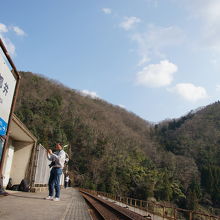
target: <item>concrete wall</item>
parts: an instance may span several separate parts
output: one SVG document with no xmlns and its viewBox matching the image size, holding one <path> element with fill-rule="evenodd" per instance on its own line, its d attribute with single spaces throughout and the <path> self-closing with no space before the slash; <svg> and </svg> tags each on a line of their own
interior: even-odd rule
<svg viewBox="0 0 220 220">
<path fill-rule="evenodd" d="M 2 169 L 3 179 L 3 183 L 4 187 L 7 186 L 9 178 L 12 178 L 12 184 L 19 184 L 23 179 L 27 179 L 31 185 L 33 182 L 34 160 L 35 148 L 37 140 L 20 120 L 14 115 L 13 115 L 11 123 L 9 127 L 9 137 L 7 145 L 4 151 Z"/>
<path fill-rule="evenodd" d="M 8 143 L 9 147 L 7 149 L 6 154 L 6 158 L 3 171 L 3 186 L 7 186 L 7 185 L 9 181 L 9 179 L 11 175 L 11 169 L 13 160 L 14 152 L 14 147 L 12 145 L 12 141 L 13 140 L 9 139 L 9 145 Z"/>
<path fill-rule="evenodd" d="M 23 142 L 13 142 L 12 144 L 14 147 L 14 153 L 11 170 L 10 176 L 12 179 L 13 184 L 20 184 L 21 180 L 25 178 L 27 174 L 27 170 L 28 170 L 30 165 L 30 161 L 34 144 L 30 144 Z"/>
</svg>

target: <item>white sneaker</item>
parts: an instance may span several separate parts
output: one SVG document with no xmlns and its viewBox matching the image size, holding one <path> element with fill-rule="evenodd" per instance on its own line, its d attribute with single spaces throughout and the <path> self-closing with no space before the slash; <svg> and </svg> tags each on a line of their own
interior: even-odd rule
<svg viewBox="0 0 220 220">
<path fill-rule="evenodd" d="M 44 199 L 46 200 L 53 200 L 53 197 L 51 196 L 49 196 Z"/>
<path fill-rule="evenodd" d="M 56 197 L 52 200 L 55 201 L 60 201 L 60 198 L 56 198 Z"/>
</svg>

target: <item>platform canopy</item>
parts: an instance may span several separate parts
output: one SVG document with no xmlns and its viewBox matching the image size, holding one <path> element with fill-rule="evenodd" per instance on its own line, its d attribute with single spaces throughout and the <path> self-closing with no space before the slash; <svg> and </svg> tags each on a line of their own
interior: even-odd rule
<svg viewBox="0 0 220 220">
<path fill-rule="evenodd" d="M 10 129 L 10 137 L 15 140 L 18 141 L 24 142 L 33 143 L 37 141 L 36 137 L 34 136 L 33 135 L 25 125 L 13 114 L 13 117 Z"/>
</svg>

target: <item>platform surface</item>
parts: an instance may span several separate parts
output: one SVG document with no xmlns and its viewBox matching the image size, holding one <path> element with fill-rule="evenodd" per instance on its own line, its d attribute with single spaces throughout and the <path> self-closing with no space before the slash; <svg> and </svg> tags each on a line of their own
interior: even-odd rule
<svg viewBox="0 0 220 220">
<path fill-rule="evenodd" d="M 58 202 L 43 199 L 47 196 L 47 192 L 32 193 L 18 192 L 10 192 L 9 191 L 10 195 L 5 197 L 0 197 L 0 220 L 61 220 L 91 220 L 89 213 L 89 209 L 85 201 L 80 194 L 77 189 L 71 188 L 61 190 L 61 200 Z"/>
</svg>

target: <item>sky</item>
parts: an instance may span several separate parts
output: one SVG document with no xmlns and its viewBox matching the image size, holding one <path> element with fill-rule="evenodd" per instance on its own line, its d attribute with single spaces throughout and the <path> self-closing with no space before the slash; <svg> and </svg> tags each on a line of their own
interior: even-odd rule
<svg viewBox="0 0 220 220">
<path fill-rule="evenodd" d="M 132 112 L 146 120 L 153 122 L 157 122 L 168 119 L 181 117 L 191 111 L 219 100 L 220 90 L 220 0 L 111 0 L 106 1 L 102 0 L 25 0 L 13 1 L 9 0 L 1 2 L 0 25 L 0 36 L 3 40 L 18 70 L 35 72 L 62 83 L 67 87 L 79 90 L 81 94 L 95 98 L 99 98 Z"/>
</svg>

